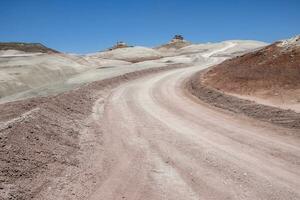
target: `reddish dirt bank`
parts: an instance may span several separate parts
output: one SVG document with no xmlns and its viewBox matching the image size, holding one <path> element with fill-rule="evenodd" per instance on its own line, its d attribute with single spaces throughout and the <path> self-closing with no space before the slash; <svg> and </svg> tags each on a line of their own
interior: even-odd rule
<svg viewBox="0 0 300 200">
<path fill-rule="evenodd" d="M 208 71 L 205 77 L 205 81 L 215 87 L 230 92 L 243 93 L 254 92 L 260 90 L 268 90 L 281 88 L 288 89 L 295 89 L 300 87 L 300 48 L 290 48 L 278 47 L 276 43 L 257 51 L 240 56 L 226 61 Z"/>
<path fill-rule="evenodd" d="M 276 104 L 296 104 L 300 102 L 300 49 L 299 42 L 300 38 L 296 36 L 294 43 L 286 44 L 283 42 L 278 42 L 268 46 L 260 50 L 230 59 L 212 68 L 206 74 L 203 80 L 204 80 L 206 84 L 223 91 L 240 95 L 255 96 L 263 99 L 267 99 Z"/>
<path fill-rule="evenodd" d="M 208 85 L 206 81 L 206 73 L 202 71 L 195 74 L 191 78 L 186 84 L 187 88 L 192 94 L 200 99 L 205 102 L 217 107 L 231 111 L 231 112 L 243 114 L 247 116 L 255 118 L 263 121 L 268 122 L 285 127 L 290 128 L 296 129 L 300 129 L 300 113 L 297 113 L 291 110 L 284 110 L 279 108 L 263 105 L 258 104 L 252 101 L 246 100 L 241 99 L 227 94 Z"/>
<path fill-rule="evenodd" d="M 174 68 L 184 67 L 172 65 L 169 67 L 150 69 L 130 73 L 110 79 L 92 83 L 78 89 L 55 96 L 49 97 L 37 98 L 2 104 L 0 106 L 1 117 L 0 118 L 0 167 L 0 199 L 28 199 L 33 198 L 48 185 L 51 177 L 59 176 L 66 167 L 73 166 L 78 166 L 79 162 L 76 157 L 76 154 L 80 148 L 78 135 L 83 126 L 83 121 L 91 114 L 93 104 L 99 98 L 96 91 L 114 87 L 125 81 L 136 78 L 144 75 Z"/>
</svg>

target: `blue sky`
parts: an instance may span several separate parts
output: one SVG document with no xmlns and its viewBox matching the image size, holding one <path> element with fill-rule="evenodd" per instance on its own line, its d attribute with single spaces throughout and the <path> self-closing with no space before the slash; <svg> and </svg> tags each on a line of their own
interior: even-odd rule
<svg viewBox="0 0 300 200">
<path fill-rule="evenodd" d="M 212 42 L 233 39 L 250 39 L 270 42 L 300 34 L 300 0 L 208 0 L 204 1 L 196 0 L 80 0 L 0 0 L 0 41 L 11 41 L 40 42 L 52 48 L 65 52 L 84 53 L 97 51 L 111 46 L 117 41 L 121 40 L 133 45 L 154 46 L 167 42 L 175 34 L 183 34 L 187 40 L 194 42 Z"/>
</svg>

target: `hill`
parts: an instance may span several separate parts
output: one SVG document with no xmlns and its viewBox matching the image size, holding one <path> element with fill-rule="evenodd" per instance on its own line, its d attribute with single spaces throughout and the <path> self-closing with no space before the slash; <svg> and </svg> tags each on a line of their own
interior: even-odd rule
<svg viewBox="0 0 300 200">
<path fill-rule="evenodd" d="M 165 51 L 176 50 L 180 49 L 184 47 L 186 47 L 192 44 L 192 43 L 189 42 L 182 37 L 184 36 L 179 35 L 175 35 L 171 41 L 167 43 L 162 45 L 155 48 L 156 49 L 163 52 Z"/>
<path fill-rule="evenodd" d="M 290 39 L 277 42 L 259 50 L 242 55 L 225 61 L 209 70 L 205 75 L 205 83 L 212 86 L 217 89 L 227 92 L 235 94 L 258 101 L 262 103 L 287 106 L 289 108 L 296 108 L 291 104 L 299 104 L 300 100 L 300 37 L 298 36 Z"/>
<path fill-rule="evenodd" d="M 0 45 L 0 51 L 9 50 L 16 50 L 25 52 L 36 53 L 59 53 L 59 52 L 53 49 L 49 48 L 45 46 L 40 43 L 32 43 L 14 42 L 1 42 Z"/>
</svg>

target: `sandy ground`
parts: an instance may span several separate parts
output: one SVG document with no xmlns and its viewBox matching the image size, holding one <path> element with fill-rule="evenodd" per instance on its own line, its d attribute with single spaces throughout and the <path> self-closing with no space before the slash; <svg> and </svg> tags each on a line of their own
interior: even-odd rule
<svg viewBox="0 0 300 200">
<path fill-rule="evenodd" d="M 219 59 L 213 59 L 200 66 L 174 70 L 151 75 L 120 85 L 97 100 L 93 107 L 93 113 L 89 119 L 89 124 L 81 138 L 81 145 L 89 150 L 81 155 L 85 162 L 75 176 L 71 174 L 57 183 L 47 191 L 41 194 L 40 198 L 47 199 L 139 199 L 147 200 L 178 199 L 273 199 L 300 199 L 300 177 L 299 168 L 300 162 L 299 133 L 255 120 L 221 111 L 204 104 L 189 94 L 183 86 L 188 78 L 197 71 L 205 68 Z"/>
<path fill-rule="evenodd" d="M 235 96 L 239 98 L 249 100 L 254 101 L 259 104 L 271 106 L 276 107 L 287 110 L 289 109 L 294 111 L 298 113 L 300 113 L 300 89 L 296 89 L 298 90 L 286 90 L 284 94 L 277 93 L 277 96 L 279 96 L 279 98 L 265 97 L 267 95 L 260 97 L 254 96 L 244 95 L 240 95 L 231 93 L 230 95 Z"/>
<path fill-rule="evenodd" d="M 190 98 L 181 87 L 184 80 L 197 68 L 181 69 L 150 76 L 129 83 L 116 88 L 104 104 L 103 125 L 103 138 L 104 160 L 109 158 L 104 174 L 99 174 L 103 179 L 97 183 L 95 189 L 88 199 L 201 199 L 299 199 L 300 178 L 299 169 L 300 159 L 299 136 L 288 135 L 286 130 L 224 114 L 214 110 Z"/>
<path fill-rule="evenodd" d="M 58 195 L 58 199 L 64 197 L 62 189 L 80 184 L 78 191 L 88 191 L 78 179 L 87 178 L 89 184 L 91 179 L 87 173 L 89 166 L 95 164 L 95 159 L 91 158 L 90 155 L 102 153 L 101 149 L 90 148 L 94 143 L 101 144 L 101 133 L 95 132 L 94 137 L 92 139 L 93 132 L 90 124 L 100 124 L 94 120 L 89 121 L 94 115 L 93 105 L 95 101 L 99 104 L 110 94 L 111 88 L 115 87 L 125 82 L 148 74 L 160 72 L 172 68 L 179 68 L 184 66 L 177 65 L 173 65 L 168 67 L 149 69 L 142 71 L 128 73 L 124 75 L 92 83 L 81 88 L 60 94 L 56 96 L 28 99 L 4 104 L 0 104 L 1 113 L 0 120 L 0 199 L 48 199 L 54 195 Z M 92 172 L 96 172 L 98 169 L 93 168 Z M 49 190 L 50 194 L 42 195 Z M 67 191 L 67 194 L 73 194 L 73 192 Z M 101 131 L 101 128 L 96 128 L 97 131 Z M 60 191 L 55 192 L 55 188 Z M 94 187 L 87 187 L 91 189 Z"/>
<path fill-rule="evenodd" d="M 5 146 L 0 152 L 10 154 L 10 158 L 14 158 L 13 163 L 0 159 L 0 163 L 6 166 L 0 170 L 0 195 L 6 195 L 15 184 L 20 184 L 23 194 L 16 191 L 11 199 L 29 199 L 69 200 L 78 199 L 131 199 L 155 200 L 224 199 L 300 199 L 300 163 L 299 132 L 213 108 L 194 97 L 186 90 L 185 83 L 195 73 L 225 59 L 221 57 L 212 57 L 216 53 L 224 53 L 217 49 L 213 52 L 207 51 L 201 62 L 193 67 L 165 70 L 158 68 L 150 73 L 125 75 L 118 79 L 113 79 L 102 82 L 95 82 L 75 90 L 36 102 L 29 102 L 28 109 L 21 112 L 21 119 L 13 115 L 4 103 L 1 109 L 6 110 L 8 115 L 3 121 L 0 140 Z M 40 151 L 49 153 L 51 157 L 40 154 L 39 160 L 32 154 L 38 146 Z M 226 51 L 236 47 L 231 43 L 226 43 L 221 50 Z M 15 151 L 27 155 L 26 160 L 19 160 Z M 7 177 L 13 177 L 10 184 L 1 185 Z M 33 136 L 39 138 L 39 143 L 29 139 Z M 31 166 L 29 161 L 35 161 L 35 166 Z M 26 142 L 30 142 L 31 148 L 27 148 Z M 41 167 L 38 162 L 46 162 Z M 21 168 L 25 162 L 27 169 Z M 22 146 L 27 149 L 22 153 Z M 35 191 L 30 191 L 34 185 Z M 14 103 L 8 104 L 13 108 Z M 18 170 L 17 177 L 14 170 Z M 52 137 L 56 134 L 61 137 Z M 47 140 L 52 144 L 48 146 Z M 11 171 L 10 166 L 15 167 Z"/>
</svg>

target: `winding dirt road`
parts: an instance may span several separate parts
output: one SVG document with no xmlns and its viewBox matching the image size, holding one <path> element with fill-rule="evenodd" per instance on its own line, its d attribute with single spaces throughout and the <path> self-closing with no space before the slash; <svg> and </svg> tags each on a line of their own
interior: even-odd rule
<svg viewBox="0 0 300 200">
<path fill-rule="evenodd" d="M 115 88 L 105 102 L 104 107 L 99 108 L 95 105 L 95 110 L 104 110 L 95 115 L 95 120 L 101 117 L 104 137 L 103 170 L 104 175 L 89 199 L 95 200 L 104 199 L 128 199 L 159 200 L 172 199 L 176 200 L 205 199 L 300 199 L 300 142 L 299 137 L 290 135 L 288 130 L 220 111 L 203 104 L 188 94 L 183 87 L 187 78 L 197 71 L 207 66 L 203 66 L 178 69 L 147 76 L 127 83 Z"/>
</svg>

